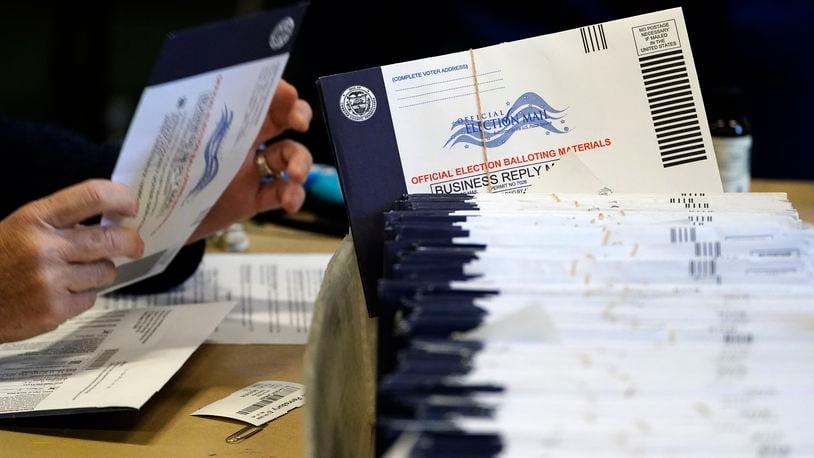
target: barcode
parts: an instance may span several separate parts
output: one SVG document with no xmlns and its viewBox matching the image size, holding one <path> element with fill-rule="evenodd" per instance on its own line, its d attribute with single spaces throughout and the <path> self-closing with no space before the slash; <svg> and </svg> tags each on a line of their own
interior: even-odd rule
<svg viewBox="0 0 814 458">
<path fill-rule="evenodd" d="M 698 257 L 713 257 L 717 258 L 721 256 L 721 246 L 720 242 L 695 242 L 695 255 Z"/>
<path fill-rule="evenodd" d="M 674 243 L 696 242 L 696 229 L 691 227 L 680 227 L 678 228 L 671 228 L 670 233 L 671 243 L 676 244 Z"/>
<path fill-rule="evenodd" d="M 716 260 L 690 260 L 689 263 L 689 273 L 691 277 L 698 279 L 712 277 L 716 275 Z"/>
<path fill-rule="evenodd" d="M 688 216 L 688 220 L 692 225 L 696 226 L 700 226 L 705 224 L 706 223 L 711 223 L 713 219 L 712 220 L 712 215 L 702 216 L 704 215 L 699 215 L 695 216 Z"/>
<path fill-rule="evenodd" d="M 297 391 L 300 388 L 291 386 L 284 386 L 272 393 L 263 397 L 255 403 L 239 411 L 238 414 L 247 415 L 280 399 Z"/>
<path fill-rule="evenodd" d="M 687 202 L 683 204 L 686 209 L 709 209 L 710 207 L 709 203 L 699 203 Z"/>
<path fill-rule="evenodd" d="M 580 28 L 580 32 L 582 39 L 583 48 L 585 53 L 589 53 L 608 49 L 607 43 L 604 31 L 604 28 L 602 24 L 590 26 Z"/>
<path fill-rule="evenodd" d="M 707 159 L 701 130 L 687 70 L 682 50 L 678 49 L 639 58 L 647 98 L 653 121 L 662 162 L 664 168 L 686 164 Z"/>
<path fill-rule="evenodd" d="M 118 351 L 118 349 L 109 349 L 104 351 L 88 366 L 87 366 L 86 370 L 94 370 L 100 368 L 106 364 Z"/>
<path fill-rule="evenodd" d="M 673 197 L 669 199 L 669 203 L 684 203 L 686 208 L 691 208 L 685 205 L 687 204 L 691 204 L 695 203 L 695 198 L 692 196 L 699 197 L 704 197 L 704 193 L 700 193 L 692 194 L 682 193 L 681 196 L 677 198 Z M 708 209 L 708 203 L 707 206 Z"/>
</svg>

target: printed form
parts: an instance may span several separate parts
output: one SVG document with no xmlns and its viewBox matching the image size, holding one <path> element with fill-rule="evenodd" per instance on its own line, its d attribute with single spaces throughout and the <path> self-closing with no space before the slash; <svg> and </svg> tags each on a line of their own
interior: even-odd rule
<svg viewBox="0 0 814 458">
<path fill-rule="evenodd" d="M 616 192 L 661 192 L 690 188 L 694 191 L 718 191 L 722 189 L 682 12 L 677 8 L 488 47 L 380 67 L 407 189 L 411 193 L 524 192 L 537 181 L 545 182 L 547 173 L 567 154 L 579 155 L 586 166 L 603 182 Z"/>
<path fill-rule="evenodd" d="M 102 292 L 108 292 L 163 271 L 207 214 L 235 175 L 251 150 L 264 120 L 289 56 L 288 50 L 305 4 L 169 35 L 150 82 L 144 90 L 129 128 L 111 179 L 129 186 L 139 200 L 139 212 L 135 217 L 115 222 L 104 220 L 103 224 L 120 224 L 138 231 L 144 242 L 144 257 L 138 260 L 119 259 L 116 283 Z"/>
<path fill-rule="evenodd" d="M 58 413 L 74 413 L 107 408 L 124 409 L 138 409 L 173 376 L 234 305 L 233 301 L 207 304 L 127 310 L 90 310 L 66 322 L 56 330 L 31 339 L 0 345 L 0 417 L 10 417 Z"/>
<path fill-rule="evenodd" d="M 330 254 L 207 254 L 195 275 L 177 288 L 165 293 L 141 296 L 103 296 L 98 299 L 95 308 L 102 309 L 124 309 L 157 305 L 168 305 L 228 300 L 238 303 L 209 337 L 206 342 L 228 344 L 306 344 L 314 305 Z"/>
</svg>

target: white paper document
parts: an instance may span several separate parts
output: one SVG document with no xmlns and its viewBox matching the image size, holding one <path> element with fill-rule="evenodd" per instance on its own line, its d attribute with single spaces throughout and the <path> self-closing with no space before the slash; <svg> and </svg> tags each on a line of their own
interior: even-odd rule
<svg viewBox="0 0 814 458">
<path fill-rule="evenodd" d="M 722 191 L 682 12 L 678 8 L 542 36 L 420 60 L 384 66 L 381 70 L 408 193 L 524 192 L 537 181 L 543 181 L 560 158 L 570 153 L 579 156 L 589 175 L 618 192 L 661 192 L 684 188 L 700 191 Z"/>
<path fill-rule="evenodd" d="M 814 231 L 805 228 L 784 194 L 711 193 L 590 195 L 552 192 L 544 194 L 478 194 L 471 196 L 405 195 L 388 218 L 393 261 L 389 277 L 380 283 L 383 299 L 397 305 L 399 338 L 409 343 L 397 357 L 397 369 L 385 376 L 380 393 L 385 405 L 404 403 L 407 414 L 386 414 L 383 423 L 393 430 L 420 434 L 421 445 L 406 445 L 408 454 L 471 447 L 500 438 L 492 456 L 623 456 L 810 457 L 814 450 L 809 418 L 814 399 Z"/>
<path fill-rule="evenodd" d="M 144 255 L 140 260 L 118 259 L 117 281 L 105 291 L 110 291 L 163 271 L 219 198 L 252 150 L 289 56 L 289 47 L 306 6 L 297 5 L 290 8 L 267 12 L 169 35 L 148 86 L 144 90 L 128 130 L 111 179 L 128 186 L 139 200 L 138 215 L 115 223 L 137 230 L 144 242 Z M 115 224 L 104 219 L 102 224 Z"/>
<path fill-rule="evenodd" d="M 608 192 L 722 192 L 722 187 L 684 18 L 680 7 L 491 46 L 323 77 L 318 82 L 346 199 L 367 303 L 373 315 L 377 289 L 375 281 L 382 274 L 382 225 L 379 213 L 402 194 L 448 194 L 527 193 L 535 191 Z"/>
<path fill-rule="evenodd" d="M 255 426 L 259 426 L 281 416 L 290 411 L 303 405 L 305 401 L 304 386 L 296 383 L 280 381 L 264 381 L 255 383 L 192 413 L 191 415 L 226 417 L 246 422 Z"/>
<path fill-rule="evenodd" d="M 91 310 L 65 322 L 56 330 L 28 340 L 0 345 L 0 417 L 91 411 L 102 409 L 138 409 L 173 376 L 234 305 L 231 301 L 183 306 L 125 310 Z"/>
<path fill-rule="evenodd" d="M 306 344 L 315 301 L 331 254 L 311 253 L 305 254 L 206 254 L 197 272 L 188 280 L 178 287 L 165 293 L 140 296 L 106 295 L 98 298 L 95 308 L 114 309 L 230 300 L 238 303 L 209 337 L 206 342 L 230 344 Z"/>
</svg>

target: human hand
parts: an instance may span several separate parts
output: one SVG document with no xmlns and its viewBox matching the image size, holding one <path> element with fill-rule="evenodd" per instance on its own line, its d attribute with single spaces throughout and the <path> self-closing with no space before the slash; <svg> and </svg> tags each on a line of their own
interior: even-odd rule
<svg viewBox="0 0 814 458">
<path fill-rule="evenodd" d="M 86 226 L 79 224 L 83 220 L 102 214 L 112 217 L 136 216 L 138 202 L 126 186 L 105 180 L 89 180 L 23 206 L 0 222 L 0 342 L 24 339 L 54 329 L 64 321 L 91 307 L 96 299 L 96 290 L 100 287 L 112 284 L 116 276 L 116 269 L 111 258 L 123 256 L 137 259 L 143 255 L 144 244 L 136 231 L 118 226 Z"/>
<path fill-rule="evenodd" d="M 255 152 L 260 144 L 265 143 L 289 129 L 301 132 L 307 131 L 312 117 L 312 110 L 307 102 L 299 98 L 296 88 L 282 79 L 278 86 L 260 132 L 234 178 L 209 212 L 190 237 L 189 242 L 199 240 L 234 223 L 247 219 L 260 212 L 281 208 L 291 213 L 298 211 L 305 198 L 305 192 L 302 186 L 306 179 L 313 162 L 311 154 L 303 144 L 287 139 L 272 143 L 259 154 L 264 154 L 268 165 L 275 171 L 287 173 L 287 179 L 276 179 L 270 182 L 263 183 L 255 165 Z"/>
</svg>

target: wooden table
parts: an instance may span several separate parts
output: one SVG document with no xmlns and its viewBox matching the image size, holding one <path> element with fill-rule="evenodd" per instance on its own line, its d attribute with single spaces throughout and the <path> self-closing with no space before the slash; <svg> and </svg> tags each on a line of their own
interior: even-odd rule
<svg viewBox="0 0 814 458">
<path fill-rule="evenodd" d="M 298 457 L 303 455 L 303 409 L 298 409 L 274 421 L 263 431 L 242 443 L 234 445 L 226 444 L 223 439 L 242 425 L 232 421 L 189 416 L 191 412 L 258 380 L 275 379 L 301 382 L 303 378 L 302 360 L 304 345 L 214 345 L 204 344 L 190 359 L 173 379 L 136 414 L 104 414 L 33 419 L 0 423 L 0 456 L 49 457 L 111 457 L 118 458 L 151 456 L 184 457 Z M 338 239 L 270 226 L 251 226 L 247 228 L 252 238 L 252 252 L 333 252 L 339 243 Z M 786 191 L 805 221 L 814 223 L 814 182 L 799 182 L 772 180 L 754 180 L 752 191 Z"/>
<path fill-rule="evenodd" d="M 0 457 L 105 457 L 120 458 L 153 456 L 178 458 L 185 457 L 303 457 L 303 409 L 297 409 L 274 421 L 261 432 L 239 444 L 227 444 L 224 439 L 245 425 L 232 420 L 194 417 L 190 413 L 241 388 L 261 380 L 280 380 L 302 382 L 304 345 L 235 345 L 203 344 L 192 356 L 170 382 L 137 413 L 110 413 L 0 421 Z M 250 252 L 294 253 L 299 252 L 333 252 L 341 239 L 311 234 L 279 227 L 250 225 L 247 229 L 252 241 Z"/>
<path fill-rule="evenodd" d="M 751 192 L 786 192 L 803 220 L 814 225 L 814 182 L 808 181 L 774 180 L 762 179 L 754 179 L 750 188 Z"/>
</svg>

